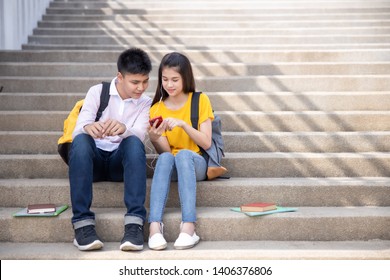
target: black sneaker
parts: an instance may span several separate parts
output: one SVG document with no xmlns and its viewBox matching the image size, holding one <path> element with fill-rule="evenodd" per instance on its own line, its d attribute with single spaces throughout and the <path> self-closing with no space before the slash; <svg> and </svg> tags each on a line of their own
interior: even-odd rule
<svg viewBox="0 0 390 280">
<path fill-rule="evenodd" d="M 75 230 L 75 238 L 73 242 L 73 243 L 78 249 L 82 251 L 93 250 L 101 249 L 103 247 L 103 243 L 97 235 L 95 230 L 95 226 L 93 225 L 89 225 L 76 229 Z"/>
<path fill-rule="evenodd" d="M 143 226 L 136 224 L 129 224 L 125 225 L 125 231 L 124 236 L 121 242 L 120 249 L 120 250 L 125 251 L 138 251 L 143 249 L 144 240 L 143 227 Z"/>
</svg>

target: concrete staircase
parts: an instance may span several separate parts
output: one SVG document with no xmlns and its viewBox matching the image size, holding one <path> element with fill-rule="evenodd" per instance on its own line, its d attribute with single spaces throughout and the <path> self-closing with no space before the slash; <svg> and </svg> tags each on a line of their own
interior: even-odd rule
<svg viewBox="0 0 390 280">
<path fill-rule="evenodd" d="M 304 1 L 281 1 L 259 0 L 164 1 L 54 0 L 22 51 L 0 51 L 0 60 L 0 144 L 0 259 L 315 259 L 390 259 L 390 0 Z M 73 233 L 70 221 L 72 211 L 68 210 L 56 218 L 13 218 L 12 214 L 29 203 L 70 203 L 67 167 L 57 154 L 56 149 L 64 120 L 76 101 L 84 96 L 90 86 L 103 80 L 110 80 L 116 73 L 116 60 L 119 53 L 129 46 L 138 46 L 148 51 L 154 63 L 148 95 L 154 94 L 158 64 L 164 54 L 176 50 L 186 53 L 192 62 L 197 79 L 197 88 L 208 94 L 217 113 L 222 117 L 226 150 L 225 164 L 232 179 L 198 183 L 198 233 L 203 241 L 192 250 L 175 251 L 172 244 L 179 232 L 180 214 L 177 191 L 173 185 L 164 224 L 169 250 L 155 252 L 148 249 L 136 254 L 119 251 L 119 242 L 123 233 L 123 184 L 105 182 L 95 183 L 93 207 L 97 214 L 97 229 L 105 243 L 104 249 L 96 252 L 80 252 L 72 245 Z M 243 202 L 258 201 L 276 201 L 281 206 L 297 207 L 299 211 L 252 218 L 229 210 Z M 152 162 L 155 156 L 153 149 L 148 149 L 148 162 Z"/>
</svg>

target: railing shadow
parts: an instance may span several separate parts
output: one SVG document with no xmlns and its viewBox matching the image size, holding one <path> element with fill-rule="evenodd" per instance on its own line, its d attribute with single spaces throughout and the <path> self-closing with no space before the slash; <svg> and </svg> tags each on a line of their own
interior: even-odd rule
<svg viewBox="0 0 390 280">
<path fill-rule="evenodd" d="M 297 113 L 294 116 L 298 121 L 305 124 L 309 131 L 316 132 L 326 132 L 325 128 L 313 118 L 310 118 L 310 112 L 315 111 L 325 113 L 327 118 L 339 127 L 341 131 L 355 131 L 355 128 L 347 122 L 336 112 L 329 111 L 325 112 L 316 104 L 306 97 L 304 92 L 289 87 L 279 78 L 280 76 L 291 75 L 291 73 L 284 73 L 274 64 L 271 63 L 266 65 L 270 74 L 262 76 L 280 92 L 288 92 L 293 94 L 307 111 L 298 112 L 283 99 L 283 96 L 277 94 L 260 85 L 257 86 L 255 91 L 263 93 L 275 104 L 275 107 L 284 108 L 285 111 L 293 111 Z M 216 62 L 220 60 L 212 53 L 213 49 L 204 41 L 194 46 L 187 44 L 185 40 L 174 34 L 173 31 L 147 18 L 148 12 L 147 8 L 141 11 L 130 9 L 122 3 L 118 2 L 116 3 L 131 14 L 125 13 L 121 13 L 122 17 L 131 23 L 145 34 L 149 36 L 155 35 L 146 26 L 152 27 L 159 33 L 167 37 L 176 44 L 183 46 L 182 52 L 186 53 L 191 58 L 191 50 L 201 50 L 204 52 L 196 52 L 205 61 Z M 125 35 L 116 34 L 112 31 L 106 35 L 114 38 L 117 43 L 125 48 L 129 46 L 128 40 L 123 36 L 136 36 L 137 45 L 144 47 L 150 51 L 154 51 L 152 55 L 155 62 L 159 62 L 164 53 L 158 46 L 151 45 L 145 40 L 130 29 L 126 27 L 125 22 L 120 22 L 116 21 L 115 26 L 120 29 L 126 30 Z M 282 117 L 274 112 L 268 112 L 268 121 L 275 127 L 275 131 L 286 132 L 298 132 L 291 128 L 291 124 L 286 118 Z M 245 123 L 244 131 L 250 130 L 254 131 L 267 131 L 261 129 L 261 124 L 256 123 L 249 115 L 242 114 L 239 121 Z M 344 162 L 342 158 L 334 157 L 331 160 L 333 165 L 337 166 L 343 173 L 359 176 L 353 168 Z M 229 62 L 245 63 L 240 57 L 240 53 L 229 49 L 225 46 L 220 52 L 224 55 Z M 381 175 L 386 176 L 390 176 L 390 167 L 383 166 L 383 162 L 379 159 L 373 159 L 369 161 L 373 167 L 382 170 Z M 277 147 L 286 146 L 282 141 L 264 136 L 264 140 L 259 139 L 260 144 L 266 147 L 271 144 Z M 306 139 L 302 145 L 305 145 L 308 151 L 322 152 L 326 153 L 328 151 L 322 151 L 321 146 L 317 143 Z M 224 64 L 224 70 L 228 75 L 223 78 L 240 77 L 240 73 L 232 65 Z M 226 111 L 236 111 L 235 104 L 230 103 L 227 99 L 220 98 L 218 106 Z M 203 77 L 210 77 L 214 76 L 213 72 L 204 65 L 200 64 L 196 67 Z M 381 149 L 378 143 L 372 142 L 372 138 L 363 136 L 362 140 L 366 141 L 365 145 L 371 145 L 373 153 Z M 157 35 L 154 39 L 158 44 L 166 46 L 167 50 L 175 50 L 162 38 Z M 258 106 L 249 99 L 243 99 L 249 109 L 257 111 Z M 360 154 L 365 157 L 355 146 L 349 144 L 348 152 Z M 321 174 L 321 167 L 313 165 L 309 167 L 317 174 Z M 236 117 L 225 117 L 224 122 L 238 122 Z M 207 93 L 212 91 L 207 89 L 207 82 L 201 90 Z M 333 141 L 348 141 L 342 137 L 339 136 Z M 286 164 L 296 164 L 291 161 L 286 156 Z M 303 173 L 298 165 L 296 168 L 297 172 Z M 192 63 L 197 63 L 195 59 L 192 59 Z M 254 65 L 260 62 L 254 61 Z M 103 22 L 101 27 L 105 27 Z M 301 174 L 306 176 L 309 174 Z"/>
</svg>

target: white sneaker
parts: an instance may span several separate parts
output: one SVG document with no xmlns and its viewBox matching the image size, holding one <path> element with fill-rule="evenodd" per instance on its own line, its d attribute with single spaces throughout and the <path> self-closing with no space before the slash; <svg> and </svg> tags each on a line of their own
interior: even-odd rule
<svg viewBox="0 0 390 280">
<path fill-rule="evenodd" d="M 200 237 L 196 235 L 195 231 L 194 234 L 192 236 L 186 233 L 182 233 L 184 232 L 180 233 L 178 238 L 177 239 L 174 244 L 174 248 L 177 249 L 181 250 L 182 249 L 188 249 L 193 247 L 200 242 Z"/>
<path fill-rule="evenodd" d="M 164 237 L 163 236 L 163 232 L 164 224 L 162 223 L 160 223 L 160 232 L 154 234 L 153 236 L 149 237 L 148 244 L 149 248 L 153 250 L 162 250 L 166 248 L 167 247 L 167 243 Z"/>
<path fill-rule="evenodd" d="M 165 239 L 161 233 L 156 233 L 151 237 L 149 238 L 148 243 L 149 248 L 153 250 L 162 250 L 166 248 L 167 247 L 167 243 Z"/>
</svg>

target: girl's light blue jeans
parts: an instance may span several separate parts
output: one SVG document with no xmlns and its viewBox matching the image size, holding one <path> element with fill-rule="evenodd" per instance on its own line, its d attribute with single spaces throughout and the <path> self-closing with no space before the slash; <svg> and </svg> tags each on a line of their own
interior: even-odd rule
<svg viewBox="0 0 390 280">
<path fill-rule="evenodd" d="M 152 182 L 150 200 L 150 208 L 149 223 L 154 222 L 162 222 L 162 219 L 169 192 L 171 181 L 178 181 L 178 189 L 182 214 L 182 222 L 196 222 L 196 182 L 201 181 L 206 179 L 207 164 L 205 159 L 201 155 L 189 150 L 182 150 L 175 155 L 168 152 L 160 154 L 158 158 Z"/>
</svg>

